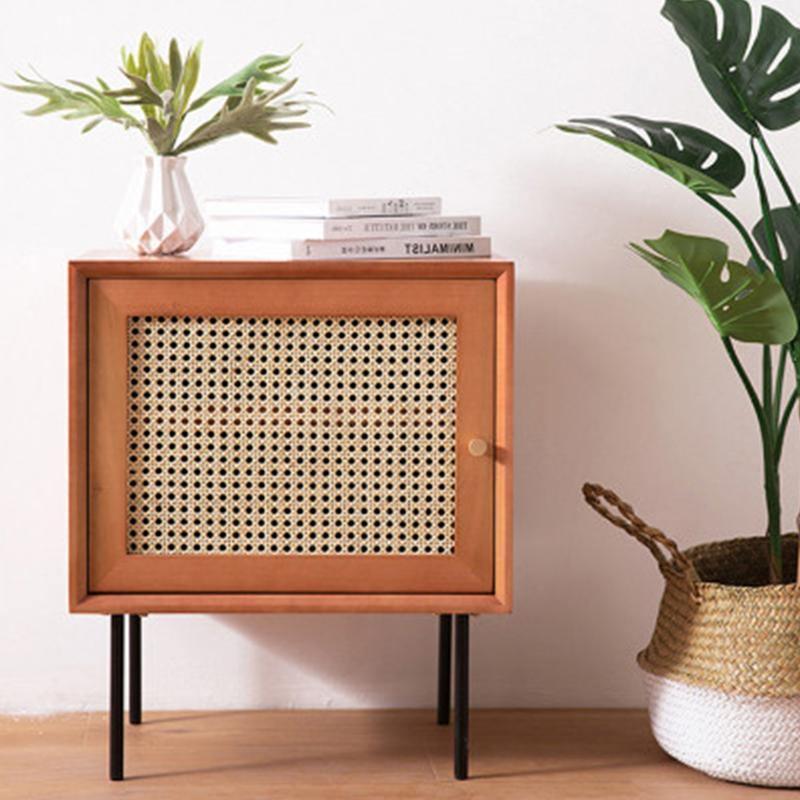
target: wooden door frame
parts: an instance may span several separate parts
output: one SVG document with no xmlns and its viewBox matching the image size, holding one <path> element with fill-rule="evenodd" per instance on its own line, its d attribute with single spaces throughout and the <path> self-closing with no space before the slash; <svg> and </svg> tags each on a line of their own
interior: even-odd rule
<svg viewBox="0 0 800 800">
<path fill-rule="evenodd" d="M 513 311 L 513 263 L 497 259 L 406 261 L 225 262 L 176 258 L 154 259 L 102 254 L 70 262 L 70 611 L 93 613 L 322 611 L 357 612 L 497 613 L 511 610 L 511 475 Z M 490 279 L 494 281 L 496 318 L 494 473 L 494 583 L 492 591 L 444 594 L 372 593 L 357 594 L 159 593 L 89 593 L 87 532 L 89 528 L 87 464 L 88 452 L 88 299 L 91 282 L 96 279 L 154 279 L 243 278 L 332 279 Z"/>
</svg>

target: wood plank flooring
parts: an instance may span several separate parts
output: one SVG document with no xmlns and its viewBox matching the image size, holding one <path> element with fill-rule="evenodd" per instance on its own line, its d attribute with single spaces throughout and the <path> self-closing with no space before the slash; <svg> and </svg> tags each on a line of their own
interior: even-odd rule
<svg viewBox="0 0 800 800">
<path fill-rule="evenodd" d="M 472 711 L 471 780 L 456 783 L 452 778 L 452 729 L 434 725 L 434 711 L 295 711 L 145 712 L 143 726 L 126 726 L 126 782 L 107 783 L 107 719 L 104 714 L 89 713 L 44 717 L 0 717 L 0 798 L 12 800 L 97 800 L 108 798 L 156 798 L 160 800 L 211 798 L 282 800 L 397 800 L 411 798 L 454 800 L 640 800 L 775 800 L 800 797 L 798 792 L 752 788 L 715 781 L 672 761 L 659 750 L 650 735 L 645 714 L 638 711 Z"/>
</svg>

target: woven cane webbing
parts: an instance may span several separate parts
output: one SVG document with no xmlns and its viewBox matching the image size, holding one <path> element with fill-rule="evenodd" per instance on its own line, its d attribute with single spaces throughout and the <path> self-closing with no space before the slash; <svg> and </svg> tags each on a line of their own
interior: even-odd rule
<svg viewBox="0 0 800 800">
<path fill-rule="evenodd" d="M 128 318 L 128 510 L 127 551 L 132 554 L 326 555 L 448 555 L 455 551 L 456 320 L 447 318 L 373 317 L 230 318 L 141 316 Z"/>
</svg>

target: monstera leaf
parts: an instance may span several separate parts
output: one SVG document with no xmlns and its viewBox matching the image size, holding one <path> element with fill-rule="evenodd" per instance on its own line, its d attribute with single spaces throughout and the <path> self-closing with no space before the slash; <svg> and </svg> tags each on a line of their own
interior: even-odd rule
<svg viewBox="0 0 800 800">
<path fill-rule="evenodd" d="M 737 151 L 716 137 L 700 129 L 680 123 L 651 120 L 628 115 L 617 115 L 607 120 L 590 118 L 570 120 L 570 124 L 558 125 L 563 132 L 588 135 L 619 148 L 671 177 L 696 192 L 732 196 L 733 190 L 743 180 L 745 173 L 744 163 Z M 645 133 L 646 137 L 629 126 L 634 126 Z"/>
<path fill-rule="evenodd" d="M 663 276 L 684 290 L 697 301 L 721 336 L 728 336 L 741 341 L 768 344 L 786 344 L 797 334 L 797 321 L 788 297 L 772 272 L 760 274 L 740 263 L 728 259 L 728 246 L 719 240 L 687 235 L 667 230 L 660 239 L 644 240 L 649 249 L 631 243 L 632 249 L 646 261 L 660 271 Z"/>
<path fill-rule="evenodd" d="M 666 0 L 662 13 L 674 26 L 679 37 L 690 49 L 697 69 L 706 88 L 721 108 L 735 123 L 749 133 L 756 131 L 756 122 L 771 130 L 786 128 L 800 119 L 800 31 L 776 10 L 766 6 L 762 8 L 760 24 L 752 44 L 748 49 L 752 28 L 752 12 L 746 0 L 716 0 L 722 11 L 721 32 L 718 36 L 718 22 L 715 8 L 710 0 Z"/>
<path fill-rule="evenodd" d="M 773 222 L 776 236 L 783 255 L 782 260 L 783 284 L 789 298 L 794 308 L 800 310 L 800 222 L 797 215 L 792 207 L 788 206 L 771 210 L 770 214 Z M 753 229 L 753 235 L 764 253 L 769 253 L 767 230 L 763 217 Z"/>
</svg>

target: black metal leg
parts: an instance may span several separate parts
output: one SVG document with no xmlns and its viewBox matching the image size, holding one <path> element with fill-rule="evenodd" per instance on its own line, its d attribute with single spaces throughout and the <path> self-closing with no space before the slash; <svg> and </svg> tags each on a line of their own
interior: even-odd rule
<svg viewBox="0 0 800 800">
<path fill-rule="evenodd" d="M 450 720 L 450 699 L 452 672 L 452 615 L 445 614 L 439 616 L 439 651 L 438 674 L 437 715 L 437 725 L 448 725 Z"/>
<path fill-rule="evenodd" d="M 454 741 L 454 772 L 456 780 L 465 780 L 468 776 L 469 730 L 469 615 L 456 615 L 455 647 L 455 718 Z"/>
<path fill-rule="evenodd" d="M 136 725 L 141 724 L 142 711 L 141 686 L 141 617 L 137 615 L 129 615 L 129 643 L 130 649 L 129 660 L 129 723 Z"/>
<path fill-rule="evenodd" d="M 124 768 L 124 736 L 123 713 L 124 661 L 124 615 L 111 615 L 110 707 L 109 752 L 109 776 L 112 781 L 118 781 L 123 780 Z"/>
</svg>

